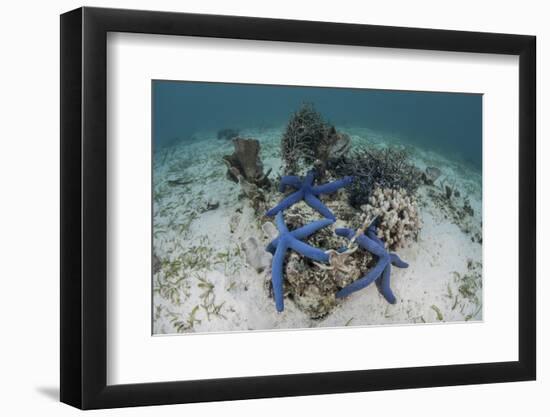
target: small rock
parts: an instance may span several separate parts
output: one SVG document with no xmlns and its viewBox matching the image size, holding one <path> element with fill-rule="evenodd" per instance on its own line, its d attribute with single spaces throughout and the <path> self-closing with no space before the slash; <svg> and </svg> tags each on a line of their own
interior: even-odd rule
<svg viewBox="0 0 550 417">
<path fill-rule="evenodd" d="M 270 222 L 267 222 L 262 225 L 262 229 L 269 241 L 273 240 L 277 237 L 279 233 L 274 224 Z"/>
<path fill-rule="evenodd" d="M 330 144 L 328 148 L 328 152 L 327 159 L 336 159 L 344 157 L 348 153 L 351 148 L 351 139 L 348 134 L 336 132 L 335 129 L 328 140 Z"/>
<path fill-rule="evenodd" d="M 233 233 L 236 231 L 240 223 L 241 216 L 239 210 L 237 210 L 237 213 L 231 216 L 229 223 L 230 232 Z"/>
<path fill-rule="evenodd" d="M 465 200 L 463 208 L 463 211 L 470 216 L 472 216 L 474 215 L 474 211 L 470 204 L 468 200 Z"/>
<path fill-rule="evenodd" d="M 153 274 L 155 274 L 160 271 L 162 264 L 160 258 L 155 254 L 153 254 Z"/>
<path fill-rule="evenodd" d="M 219 201 L 211 200 L 207 202 L 206 207 L 206 211 L 214 210 L 218 208 L 220 204 Z"/>
<path fill-rule="evenodd" d="M 452 195 L 452 191 L 451 186 L 450 188 L 447 184 L 445 187 L 445 192 L 447 200 L 448 199 L 450 199 Z"/>
<path fill-rule="evenodd" d="M 427 167 L 423 173 L 422 174 L 422 179 L 426 185 L 433 185 L 438 178 L 439 178 L 441 174 L 441 170 L 439 168 L 435 167 Z"/>
<path fill-rule="evenodd" d="M 246 256 L 246 260 L 248 264 L 254 268 L 257 272 L 261 272 L 271 265 L 272 257 L 271 253 L 265 251 L 264 246 L 260 243 L 256 237 L 250 237 L 244 241 L 241 246 Z"/>
</svg>

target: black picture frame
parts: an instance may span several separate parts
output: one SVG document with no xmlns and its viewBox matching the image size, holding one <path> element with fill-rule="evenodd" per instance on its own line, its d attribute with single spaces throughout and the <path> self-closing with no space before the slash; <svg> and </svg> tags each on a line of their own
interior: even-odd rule
<svg viewBox="0 0 550 417">
<path fill-rule="evenodd" d="M 61 15 L 61 313 L 61 401 L 79 408 L 88 409 L 336 393 L 534 380 L 536 376 L 536 83 L 536 38 L 531 36 L 395 27 L 194 14 L 94 8 L 84 7 Z M 329 44 L 515 55 L 519 56 L 519 354 L 518 361 L 505 362 L 266 376 L 119 385 L 107 385 L 107 262 L 107 124 L 106 95 L 107 91 L 106 50 L 108 32 L 121 32 Z"/>
</svg>

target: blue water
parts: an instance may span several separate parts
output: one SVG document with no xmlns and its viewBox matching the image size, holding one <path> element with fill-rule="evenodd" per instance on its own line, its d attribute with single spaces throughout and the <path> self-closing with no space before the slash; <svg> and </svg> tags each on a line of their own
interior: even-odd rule
<svg viewBox="0 0 550 417">
<path fill-rule="evenodd" d="M 154 81 L 152 86 L 153 104 L 153 131 L 155 146 L 159 148 L 179 140 L 188 140 L 195 132 L 228 128 L 280 127 L 287 122 L 291 114 L 298 109 L 303 102 L 312 102 L 325 119 L 336 126 L 362 127 L 397 137 L 404 141 L 422 148 L 436 151 L 452 159 L 460 160 L 481 171 L 482 163 L 482 94 L 444 93 L 336 88 L 303 87 L 169 81 Z"/>
</svg>

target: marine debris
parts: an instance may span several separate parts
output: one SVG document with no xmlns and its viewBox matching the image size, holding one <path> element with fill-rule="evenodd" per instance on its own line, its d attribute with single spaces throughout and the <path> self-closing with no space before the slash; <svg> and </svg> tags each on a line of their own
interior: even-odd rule
<svg viewBox="0 0 550 417">
<path fill-rule="evenodd" d="M 353 206 L 358 208 L 362 205 L 367 203 L 371 194 L 376 188 L 403 189 L 410 195 L 414 194 L 420 184 L 421 172 L 410 160 L 409 154 L 405 149 L 392 147 L 379 148 L 369 147 L 364 147 L 354 152 L 351 156 L 329 161 L 328 168 L 335 176 L 353 176 L 355 180 L 349 190 L 349 203 Z"/>
<path fill-rule="evenodd" d="M 334 220 L 336 219 L 334 215 L 326 205 L 318 198 L 320 194 L 328 194 L 333 193 L 346 186 L 352 183 L 354 177 L 348 177 L 321 185 L 314 186 L 315 173 L 312 169 L 303 180 L 297 176 L 282 176 L 278 190 L 283 193 L 287 187 L 294 188 L 296 191 L 284 198 L 281 202 L 271 209 L 267 211 L 266 216 L 273 216 L 282 211 L 303 200 L 311 207 L 315 209 L 326 218 Z"/>
<path fill-rule="evenodd" d="M 297 112 L 292 115 L 288 123 L 281 142 L 281 150 L 284 163 L 284 173 L 298 174 L 302 169 L 310 169 L 315 161 L 321 167 L 325 166 L 328 160 L 342 157 L 347 154 L 351 146 L 351 141 L 349 135 L 337 131 L 335 127 L 325 122 L 320 114 L 311 103 L 304 103 Z"/>
<path fill-rule="evenodd" d="M 240 133 L 239 130 L 231 128 L 223 128 L 225 129 L 220 129 L 217 133 L 217 139 L 221 139 L 230 140 L 239 136 Z"/>
<path fill-rule="evenodd" d="M 404 189 L 376 188 L 372 193 L 367 204 L 361 206 L 361 210 L 365 213 L 367 218 L 378 218 L 378 236 L 384 240 L 386 247 L 392 250 L 403 247 L 412 240 L 417 240 L 421 226 L 421 221 L 418 206 L 415 198 L 409 195 Z"/>
<path fill-rule="evenodd" d="M 330 219 L 319 220 L 308 224 L 297 229 L 289 231 L 285 222 L 282 212 L 278 212 L 276 219 L 276 223 L 279 233 L 278 237 L 271 241 L 267 247 L 266 250 L 273 254 L 272 269 L 272 280 L 273 292 L 277 311 L 281 313 L 284 309 L 283 268 L 284 260 L 287 250 L 291 249 L 312 260 L 325 263 L 329 262 L 329 257 L 323 250 L 311 246 L 301 241 L 319 230 L 332 224 L 334 221 Z"/>
<path fill-rule="evenodd" d="M 357 243 L 362 248 L 368 251 L 378 257 L 378 262 L 364 277 L 357 280 L 345 287 L 336 294 L 336 298 L 344 298 L 357 291 L 363 289 L 375 281 L 379 291 L 386 300 L 391 304 L 396 304 L 396 299 L 390 287 L 390 283 L 391 265 L 401 268 L 407 268 L 408 264 L 401 260 L 395 253 L 391 253 L 386 250 L 383 241 L 377 236 L 376 229 L 376 218 L 368 227 L 365 231 L 361 229 L 356 230 L 347 228 L 340 228 L 336 229 L 336 234 L 345 237 L 350 240 L 351 244 Z"/>
</svg>

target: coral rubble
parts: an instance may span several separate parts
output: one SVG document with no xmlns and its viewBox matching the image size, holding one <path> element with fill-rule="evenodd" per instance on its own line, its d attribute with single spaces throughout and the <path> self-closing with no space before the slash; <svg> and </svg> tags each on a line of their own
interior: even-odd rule
<svg viewBox="0 0 550 417">
<path fill-rule="evenodd" d="M 347 251 L 343 253 L 333 248 L 342 248 L 346 243 L 345 239 L 336 235 L 331 228 L 324 228 L 307 238 L 305 242 L 316 247 L 331 248 L 325 252 L 329 257 L 329 265 L 313 262 L 297 253 L 290 253 L 285 266 L 285 295 L 294 301 L 297 307 L 313 319 L 321 319 L 331 312 L 337 305 L 336 293 L 342 288 L 361 277 L 362 272 L 369 268 L 374 258 L 367 251 Z M 288 227 L 296 228 L 308 222 L 315 217 L 316 211 L 305 205 L 296 205 L 284 212 Z"/>
<path fill-rule="evenodd" d="M 311 319 L 319 319 L 324 317 L 336 307 L 337 303 L 336 294 L 341 286 L 352 282 L 351 277 L 358 276 L 359 272 L 358 258 L 350 255 L 346 261 L 348 273 L 329 266 L 324 269 L 314 265 L 309 264 L 307 260 L 297 254 L 292 253 L 287 262 L 285 273 L 288 291 L 288 297 L 292 299 L 299 309 L 306 313 Z"/>
</svg>

